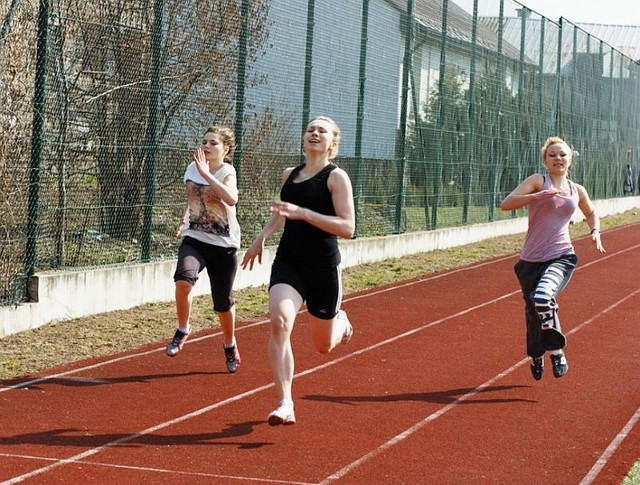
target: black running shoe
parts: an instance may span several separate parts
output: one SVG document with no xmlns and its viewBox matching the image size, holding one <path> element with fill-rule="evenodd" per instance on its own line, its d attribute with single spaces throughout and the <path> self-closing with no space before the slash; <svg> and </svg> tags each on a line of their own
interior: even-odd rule
<svg viewBox="0 0 640 485">
<path fill-rule="evenodd" d="M 530 367 L 532 375 L 535 380 L 541 380 L 544 372 L 544 361 L 542 356 L 537 358 L 532 358 L 532 363 L 531 361 Z M 554 369 L 555 371 L 555 366 Z"/>
<path fill-rule="evenodd" d="M 226 363 L 227 369 L 229 373 L 236 373 L 241 361 L 240 355 L 236 345 L 229 347 L 225 347 L 224 350 L 226 358 Z"/>
<path fill-rule="evenodd" d="M 557 354 L 552 354 L 550 356 L 553 369 L 553 373 L 555 378 L 559 378 L 565 375 L 568 371 L 569 366 L 566 358 L 564 352 Z"/>
</svg>

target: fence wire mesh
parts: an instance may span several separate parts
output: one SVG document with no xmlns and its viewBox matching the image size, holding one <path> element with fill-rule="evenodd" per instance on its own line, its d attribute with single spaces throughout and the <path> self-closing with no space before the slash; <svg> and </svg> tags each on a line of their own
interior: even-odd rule
<svg viewBox="0 0 640 485">
<path fill-rule="evenodd" d="M 181 177 L 206 128 L 217 123 L 234 128 L 238 145 L 233 161 L 239 176 L 240 199 L 238 210 L 245 248 L 269 218 L 269 203 L 277 197 L 283 168 L 301 163 L 300 140 L 304 125 L 312 115 L 327 114 L 339 122 L 343 138 L 337 163 L 349 173 L 354 186 L 358 237 L 427 230 L 524 215 L 498 211 L 499 201 L 527 174 L 541 170 L 539 148 L 549 135 L 563 136 L 574 148 L 573 180 L 586 186 L 594 199 L 620 197 L 628 163 L 636 171 L 640 132 L 639 64 L 565 19 L 548 20 L 515 0 L 364 0 L 360 2 L 273 0 L 163 0 L 0 0 L 0 206 L 0 305 L 29 300 L 27 279 L 36 272 L 144 262 L 175 257 L 179 241 L 173 235 L 186 201 Z"/>
</svg>

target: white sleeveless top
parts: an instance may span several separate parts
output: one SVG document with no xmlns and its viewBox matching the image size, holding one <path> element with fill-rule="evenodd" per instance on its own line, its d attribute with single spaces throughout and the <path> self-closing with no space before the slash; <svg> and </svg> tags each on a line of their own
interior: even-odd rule
<svg viewBox="0 0 640 485">
<path fill-rule="evenodd" d="M 199 173 L 193 161 L 187 168 L 184 175 L 184 180 L 187 194 L 188 210 L 188 228 L 183 232 L 183 236 L 188 236 L 203 242 L 217 246 L 239 248 L 241 235 L 240 228 L 236 215 L 236 207 L 227 204 L 214 194 L 208 183 Z M 221 168 L 211 175 L 222 183 L 227 176 L 236 174 L 235 167 L 225 162 Z"/>
</svg>

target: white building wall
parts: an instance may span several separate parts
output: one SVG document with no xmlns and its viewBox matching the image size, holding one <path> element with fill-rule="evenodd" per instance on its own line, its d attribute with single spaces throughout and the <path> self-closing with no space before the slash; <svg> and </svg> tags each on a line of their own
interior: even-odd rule
<svg viewBox="0 0 640 485">
<path fill-rule="evenodd" d="M 340 149 L 341 156 L 353 156 L 355 151 L 359 81 L 362 10 L 361 2 L 345 2 L 341 0 L 326 0 L 316 3 L 312 60 L 310 106 L 311 117 L 322 114 L 335 118 L 344 134 Z M 404 41 L 400 33 L 400 13 L 383 0 L 373 0 L 369 8 L 363 134 L 362 144 L 364 157 L 386 158 L 393 157 L 398 119 L 397 113 L 399 73 L 404 51 Z M 279 117 L 290 122 L 295 140 L 298 136 L 303 124 L 302 116 L 304 88 L 307 17 L 306 5 L 302 10 L 298 0 L 272 0 L 270 9 L 270 36 L 264 57 L 260 58 L 255 65 L 255 70 L 264 74 L 266 83 L 255 87 L 248 87 L 246 93 L 247 103 L 258 113 L 266 106 L 272 106 Z"/>
</svg>

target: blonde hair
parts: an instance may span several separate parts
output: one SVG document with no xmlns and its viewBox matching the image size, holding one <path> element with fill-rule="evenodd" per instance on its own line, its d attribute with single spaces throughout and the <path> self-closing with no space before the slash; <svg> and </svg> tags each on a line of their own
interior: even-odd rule
<svg viewBox="0 0 640 485">
<path fill-rule="evenodd" d="M 227 163 L 232 164 L 232 154 L 236 147 L 235 135 L 233 131 L 229 128 L 223 126 L 213 125 L 206 130 L 204 134 L 211 133 L 218 134 L 224 146 L 229 148 L 223 160 Z"/>
<path fill-rule="evenodd" d="M 567 147 L 572 160 L 573 155 L 573 151 L 565 140 L 557 136 L 550 136 L 545 142 L 540 151 L 543 164 L 546 158 L 546 153 L 549 147 L 550 146 L 556 144 L 562 144 Z"/>
<path fill-rule="evenodd" d="M 333 127 L 332 132 L 333 136 L 334 148 L 329 149 L 329 154 L 328 158 L 333 159 L 337 156 L 339 149 L 339 145 L 341 137 L 340 129 L 335 121 L 331 118 L 327 116 L 318 116 L 313 118 L 308 122 L 307 126 L 315 121 L 324 121 L 328 123 Z"/>
</svg>

